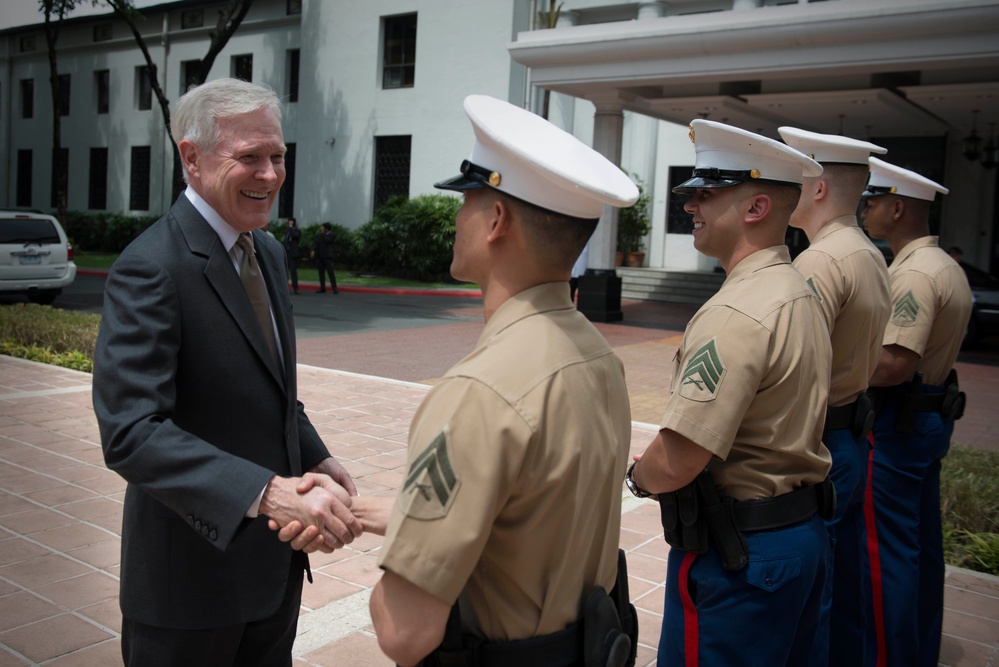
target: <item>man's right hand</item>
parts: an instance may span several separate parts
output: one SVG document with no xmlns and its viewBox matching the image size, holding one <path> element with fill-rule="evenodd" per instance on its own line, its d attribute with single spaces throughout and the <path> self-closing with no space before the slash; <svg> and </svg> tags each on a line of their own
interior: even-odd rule
<svg viewBox="0 0 999 667">
<path fill-rule="evenodd" d="M 284 478 L 276 476 L 269 481 L 261 500 L 259 513 L 267 516 L 272 529 L 285 527 L 296 521 L 303 527 L 302 532 L 292 545 L 304 549 L 308 552 L 319 550 L 328 553 L 351 542 L 362 533 L 361 523 L 350 511 L 351 498 L 347 492 L 326 475 L 307 473 L 303 478 Z M 309 487 L 306 491 L 299 491 L 299 487 Z"/>
</svg>

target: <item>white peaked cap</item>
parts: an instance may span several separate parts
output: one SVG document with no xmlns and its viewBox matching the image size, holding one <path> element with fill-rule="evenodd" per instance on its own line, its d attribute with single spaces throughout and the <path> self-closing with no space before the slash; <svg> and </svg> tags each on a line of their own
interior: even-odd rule
<svg viewBox="0 0 999 667">
<path fill-rule="evenodd" d="M 473 126 L 475 141 L 469 159 L 463 162 L 460 175 L 435 184 L 436 188 L 460 191 L 483 187 L 490 187 L 539 207 L 568 216 L 589 219 L 600 218 L 604 205 L 623 207 L 635 204 L 639 195 L 638 188 L 626 174 L 602 155 L 568 133 L 535 114 L 504 101 L 484 95 L 469 95 L 464 101 L 464 109 Z"/>
<path fill-rule="evenodd" d="M 727 187 L 756 180 L 801 186 L 803 176 L 819 176 L 823 169 L 817 162 L 783 143 L 730 125 L 702 119 L 695 119 L 690 124 L 690 138 L 694 142 L 696 157 L 693 177 L 673 190 L 678 193 L 689 193 L 698 188 L 710 188 Z"/>
<path fill-rule="evenodd" d="M 784 126 L 777 129 L 786 144 L 822 164 L 833 163 L 867 165 L 871 153 L 882 154 L 886 153 L 887 149 L 872 143 L 839 135 L 821 134 L 792 127 Z"/>
<path fill-rule="evenodd" d="M 950 191 L 943 186 L 917 173 L 888 163 L 875 157 L 869 157 L 871 172 L 868 184 L 863 196 L 868 197 L 886 194 L 895 194 L 933 202 L 937 192 L 946 194 Z"/>
</svg>

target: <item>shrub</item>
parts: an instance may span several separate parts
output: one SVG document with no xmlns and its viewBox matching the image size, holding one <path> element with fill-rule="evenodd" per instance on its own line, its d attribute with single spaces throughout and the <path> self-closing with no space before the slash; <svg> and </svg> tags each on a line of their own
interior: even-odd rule
<svg viewBox="0 0 999 667">
<path fill-rule="evenodd" d="M 92 361 L 101 317 L 96 314 L 62 310 L 40 305 L 22 303 L 0 306 L 0 351 L 5 354 L 92 373 Z"/>
<path fill-rule="evenodd" d="M 639 197 L 635 204 L 619 211 L 617 239 L 617 250 L 626 253 L 632 253 L 641 252 L 644 245 L 644 241 L 651 228 L 651 197 L 645 190 L 643 181 L 636 174 L 632 174 L 632 178 L 639 189 Z"/>
<path fill-rule="evenodd" d="M 357 247 L 357 260 L 355 268 L 403 278 L 434 282 L 448 279 L 455 231 L 455 217 L 461 205 L 461 199 L 450 195 L 431 194 L 409 199 L 395 196 L 379 208 L 372 219 L 355 232 Z"/>
<path fill-rule="evenodd" d="M 118 213 L 87 213 L 71 211 L 66 214 L 65 230 L 75 249 L 82 252 L 101 253 L 119 253 L 136 237 L 158 219 L 152 216 L 130 216 Z"/>
</svg>

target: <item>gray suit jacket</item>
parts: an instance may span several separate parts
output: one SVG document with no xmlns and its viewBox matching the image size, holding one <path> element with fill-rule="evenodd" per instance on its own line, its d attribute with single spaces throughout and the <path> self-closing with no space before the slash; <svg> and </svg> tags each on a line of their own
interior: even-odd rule
<svg viewBox="0 0 999 667">
<path fill-rule="evenodd" d="M 306 560 L 268 530 L 265 518 L 247 519 L 243 516 L 272 475 L 299 475 L 330 455 L 297 400 L 295 335 L 282 246 L 262 232 L 254 232 L 254 242 L 273 308 L 284 357 L 283 370 L 272 357 L 231 259 L 214 231 L 183 194 L 168 213 L 128 246 L 110 270 L 105 289 L 104 312 L 95 354 L 93 401 L 99 424 L 106 464 L 128 481 L 122 526 L 121 607 L 125 616 L 150 625 L 186 629 L 225 626 L 265 618 L 278 609 L 292 566 L 293 555 L 304 567 Z"/>
</svg>

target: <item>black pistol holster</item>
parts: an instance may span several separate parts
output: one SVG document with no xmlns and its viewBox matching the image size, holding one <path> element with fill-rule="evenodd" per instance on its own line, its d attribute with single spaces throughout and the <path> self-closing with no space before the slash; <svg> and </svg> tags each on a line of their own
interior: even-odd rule
<svg viewBox="0 0 999 667">
<path fill-rule="evenodd" d="M 459 607 L 457 602 L 452 608 L 441 645 L 419 663 L 417 667 L 633 667 L 637 653 L 638 631 L 637 613 L 629 598 L 626 561 L 623 549 L 618 551 L 618 575 L 610 595 L 601 586 L 594 587 L 582 601 L 582 614 L 580 620 L 564 629 L 552 634 L 515 641 L 489 641 L 463 634 Z"/>
<path fill-rule="evenodd" d="M 710 542 L 718 551 L 723 567 L 729 571 L 739 571 L 746 567 L 749 555 L 744 533 L 782 528 L 805 521 L 817 513 L 824 519 L 831 520 L 835 509 L 835 489 L 831 480 L 827 478 L 818 484 L 803 487 L 776 497 L 753 500 L 740 501 L 719 494 L 709 471 L 705 470 L 688 485 L 676 491 L 658 495 L 665 539 L 672 547 L 701 554 L 706 553 Z M 685 505 L 686 513 L 680 510 Z M 696 544 L 697 549 L 689 547 Z"/>
</svg>

